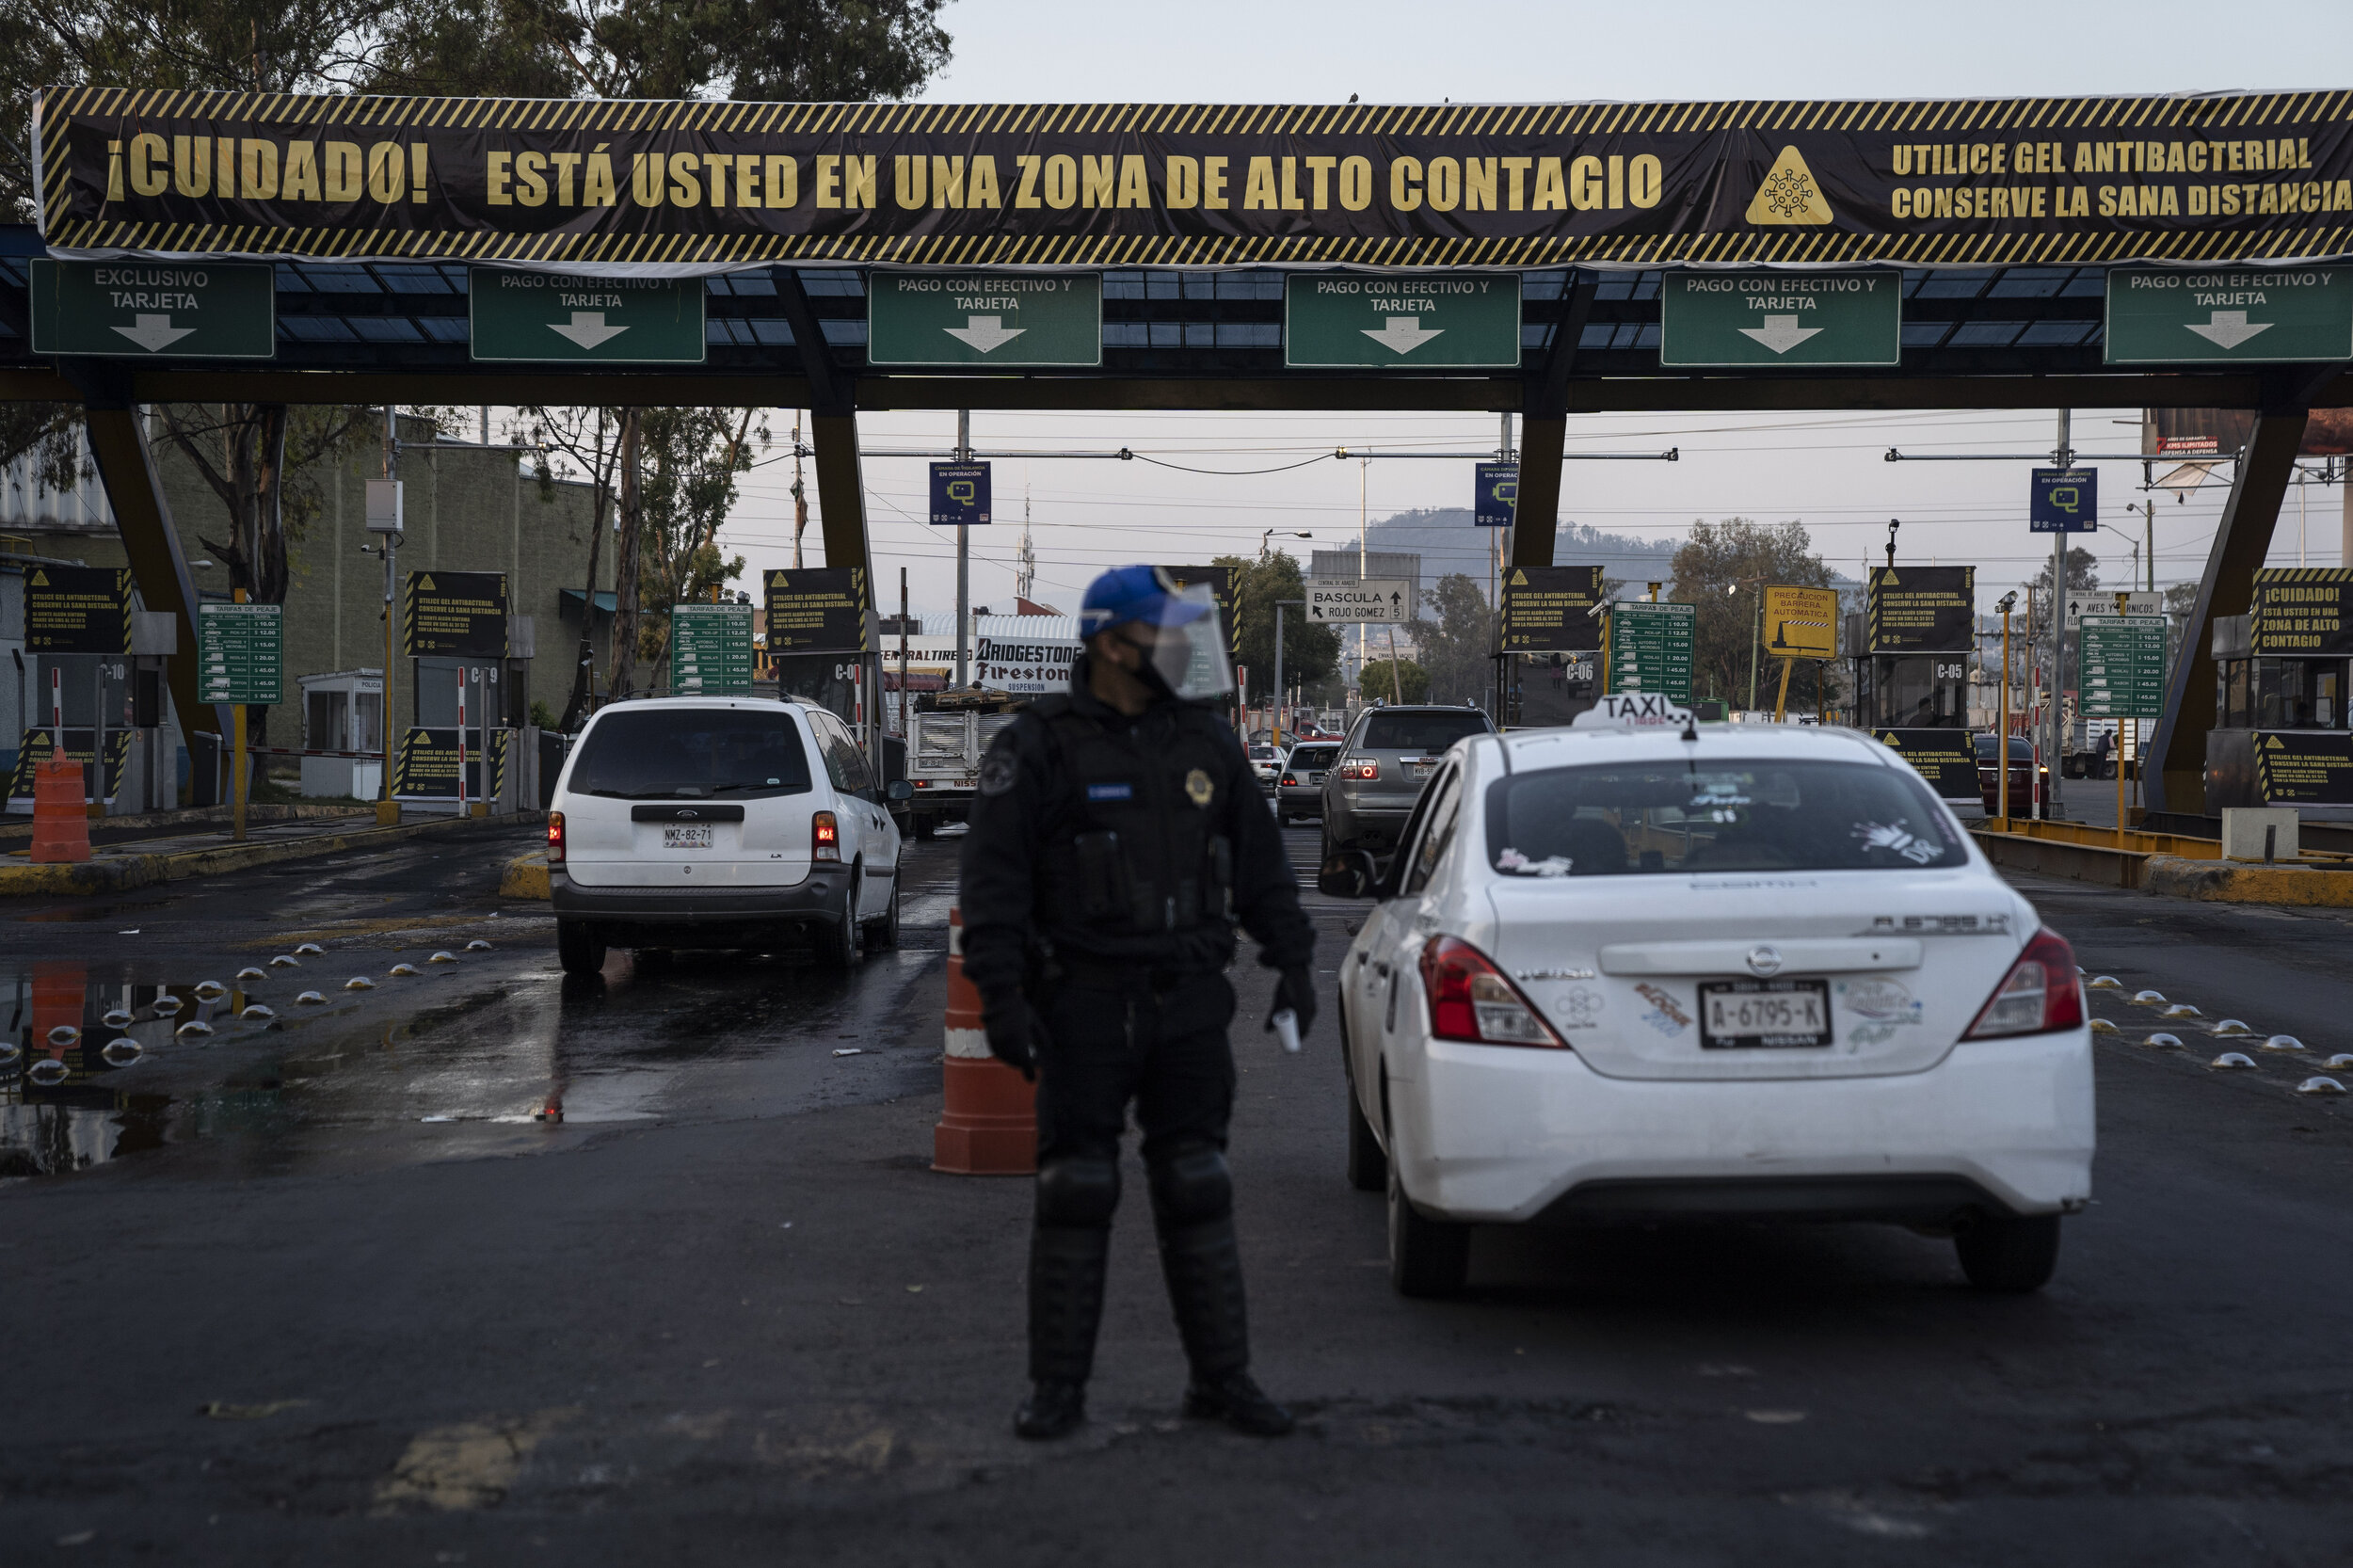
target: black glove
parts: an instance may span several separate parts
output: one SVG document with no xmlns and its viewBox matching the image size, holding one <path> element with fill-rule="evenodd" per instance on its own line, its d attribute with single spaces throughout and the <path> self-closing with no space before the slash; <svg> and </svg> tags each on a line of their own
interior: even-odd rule
<svg viewBox="0 0 2353 1568">
<path fill-rule="evenodd" d="M 1294 1012 L 1300 1035 L 1304 1042 L 1317 1016 L 1318 1009 L 1311 973 L 1305 967 L 1286 968 L 1278 979 L 1267 1027 L 1273 1029 L 1273 1014 L 1288 1008 Z"/>
<path fill-rule="evenodd" d="M 984 1002 L 983 1016 L 984 1032 L 992 1056 L 1021 1073 L 1025 1080 L 1034 1082 L 1037 1051 L 1048 1041 L 1044 1027 L 1024 998 L 1017 994 L 995 1002 Z"/>
</svg>

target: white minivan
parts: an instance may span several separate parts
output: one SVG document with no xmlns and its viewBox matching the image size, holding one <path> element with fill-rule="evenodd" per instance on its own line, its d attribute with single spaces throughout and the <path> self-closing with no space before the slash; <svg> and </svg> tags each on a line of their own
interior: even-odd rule
<svg viewBox="0 0 2353 1568">
<path fill-rule="evenodd" d="M 865 946 L 892 947 L 899 937 L 901 836 L 886 805 L 911 792 L 904 780 L 880 788 L 850 728 L 828 710 L 803 702 L 722 696 L 625 700 L 596 712 L 572 750 L 554 792 L 548 826 L 550 882 L 561 962 L 568 974 L 600 971 L 609 947 L 777 949 L 812 940 L 821 963 L 845 968 Z"/>
</svg>

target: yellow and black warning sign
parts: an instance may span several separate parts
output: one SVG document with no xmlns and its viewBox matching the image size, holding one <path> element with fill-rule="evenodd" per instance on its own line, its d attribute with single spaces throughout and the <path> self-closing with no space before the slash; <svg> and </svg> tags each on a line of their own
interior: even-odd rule
<svg viewBox="0 0 2353 1568">
<path fill-rule="evenodd" d="M 508 652 L 508 605 L 506 575 L 500 572 L 411 570 L 408 575 L 403 609 L 403 654 L 409 657 L 504 658 Z"/>
<path fill-rule="evenodd" d="M 1763 589 L 1762 624 L 1764 648 L 1769 656 L 1826 660 L 1836 657 L 1839 601 L 1835 588 L 1770 584 Z"/>
<path fill-rule="evenodd" d="M 763 572 L 765 614 L 765 649 L 770 657 L 792 652 L 871 652 L 869 591 L 863 568 L 825 568 Z"/>
<path fill-rule="evenodd" d="M 10 799 L 31 799 L 35 792 L 35 772 L 56 750 L 56 733 L 48 728 L 26 730 L 22 738 L 8 792 Z M 129 730 L 118 728 L 106 732 L 103 795 L 110 803 L 120 790 L 132 738 Z M 96 732 L 91 729 L 65 729 L 65 755 L 87 770 L 93 755 Z M 84 804 L 98 804 L 87 798 Z"/>
<path fill-rule="evenodd" d="M 1227 636 L 1229 658 L 1238 657 L 1240 648 L 1241 618 L 1238 598 L 1241 568 L 1229 566 L 1163 566 L 1158 568 L 1180 588 L 1202 584 L 1209 585 Z"/>
<path fill-rule="evenodd" d="M 392 792 L 395 798 L 426 801 L 457 799 L 460 766 L 459 730 L 455 726 L 443 728 L 412 727 L 405 731 L 396 749 Z M 485 730 L 469 726 L 465 734 L 465 797 L 470 803 L 495 799 L 504 789 L 512 730 L 488 729 L 488 758 L 484 754 Z"/>
<path fill-rule="evenodd" d="M 1875 740 L 1896 751 L 1927 780 L 1940 798 L 1949 800 L 1982 799 L 1973 732 L 1962 728 L 1881 728 L 1870 731 Z"/>
<path fill-rule="evenodd" d="M 2254 746 L 2258 790 L 2265 806 L 2326 805 L 2353 805 L 2353 733 L 2311 731 L 2258 732 Z"/>
<path fill-rule="evenodd" d="M 132 573 L 126 568 L 35 565 L 24 578 L 24 644 L 26 652 L 123 655 L 129 652 L 132 606 Z"/>
<path fill-rule="evenodd" d="M 2298 568 L 2256 569 L 2249 629 L 2251 652 L 2260 657 L 2339 658 L 2353 654 L 2353 616 L 2348 616 L 2348 600 L 2353 600 L 2353 569 Z"/>
<path fill-rule="evenodd" d="M 922 266 L 1316 264 L 1417 266 L 1881 262 L 1942 266 L 2342 256 L 2353 216 L 2353 92 L 2006 99 L 1397 104 L 740 103 L 370 97 L 84 87 L 47 89 L 35 105 L 43 238 L 56 256 L 162 259 L 237 255 L 718 265 L 799 261 Z"/>
<path fill-rule="evenodd" d="M 1903 567 L 1872 568 L 1869 572 L 1865 623 L 1866 650 L 1872 654 L 1945 653 L 1965 654 L 1974 651 L 1975 628 L 1974 567 Z"/>
<path fill-rule="evenodd" d="M 1502 648 L 1510 652 L 1595 652 L 1601 648 L 1601 617 L 1592 613 L 1605 596 L 1604 569 L 1598 566 L 1512 567 L 1502 583 Z"/>
</svg>

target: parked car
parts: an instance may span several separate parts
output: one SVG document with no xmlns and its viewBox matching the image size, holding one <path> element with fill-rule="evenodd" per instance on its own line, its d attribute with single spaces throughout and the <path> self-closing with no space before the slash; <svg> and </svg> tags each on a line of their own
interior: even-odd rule
<svg viewBox="0 0 2353 1568">
<path fill-rule="evenodd" d="M 2047 794 L 2048 767 L 2036 764 L 2033 743 L 2024 737 L 2012 736 L 2009 740 L 2009 807 L 2012 817 L 2030 815 L 2035 797 L 2038 773 Z M 1979 787 L 1985 812 L 1991 817 L 1999 813 L 1999 776 L 1995 761 L 1997 738 L 1989 732 L 1974 735 Z"/>
<path fill-rule="evenodd" d="M 773 949 L 812 940 L 821 963 L 845 968 L 865 946 L 895 947 L 899 930 L 901 836 L 885 804 L 912 793 L 904 780 L 878 789 L 851 728 L 833 713 L 813 704 L 729 698 L 664 698 L 619 702 L 596 713 L 574 746 L 556 787 L 548 824 L 550 883 L 561 962 L 568 974 L 600 970 L 609 947 Z"/>
<path fill-rule="evenodd" d="M 1323 855 L 1348 848 L 1385 850 L 1391 846 L 1446 749 L 1465 736 L 1494 732 L 1486 714 L 1476 708 L 1417 705 L 1376 708 L 1360 715 L 1324 785 L 1321 802 Z"/>
<path fill-rule="evenodd" d="M 2073 952 L 1994 872 L 1953 814 L 1894 753 L 1852 729 L 1712 728 L 1535 731 L 1459 742 L 1442 761 L 1385 873 L 1363 850 L 1339 852 L 1319 872 L 1324 893 L 1377 900 L 1340 963 L 1338 1014 L 1348 1074 L 1348 1177 L 1358 1190 L 1385 1192 L 1392 1281 L 1406 1295 L 1446 1294 L 1464 1286 L 1473 1225 L 1788 1219 L 1883 1221 L 1952 1237 L 1965 1275 L 1980 1288 L 2030 1291 L 2046 1282 L 2057 1256 L 2060 1218 L 2089 1204 L 2095 1128 L 2089 1030 Z"/>
<path fill-rule="evenodd" d="M 1341 745 L 1334 741 L 1312 741 L 1293 745 L 1285 757 L 1278 778 L 1276 806 L 1279 822 L 1286 825 L 1299 818 L 1321 814 L 1322 792 L 1328 771 L 1339 756 Z"/>
</svg>

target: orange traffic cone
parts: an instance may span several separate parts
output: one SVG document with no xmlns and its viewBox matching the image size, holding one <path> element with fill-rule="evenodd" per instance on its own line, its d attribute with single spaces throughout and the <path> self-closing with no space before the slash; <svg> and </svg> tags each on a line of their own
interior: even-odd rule
<svg viewBox="0 0 2353 1568">
<path fill-rule="evenodd" d="M 55 751 L 35 768 L 35 806 L 30 858 L 35 863 L 88 862 L 92 855 L 86 807 L 84 769 L 60 751 Z"/>
<path fill-rule="evenodd" d="M 963 971 L 961 909 L 951 908 L 945 1018 L 944 1114 L 935 1128 L 935 1170 L 949 1174 L 1029 1175 L 1037 1167 L 1034 1086 L 1015 1070 L 990 1056 L 982 1026 L 980 997 Z"/>
</svg>

